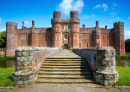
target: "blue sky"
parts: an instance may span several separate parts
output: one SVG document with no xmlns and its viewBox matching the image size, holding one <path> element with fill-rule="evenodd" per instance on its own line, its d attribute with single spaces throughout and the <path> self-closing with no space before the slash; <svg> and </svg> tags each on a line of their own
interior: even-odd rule
<svg viewBox="0 0 130 92">
<path fill-rule="evenodd" d="M 51 19 L 53 16 L 53 11 L 58 10 L 62 11 L 61 12 L 61 17 L 64 18 L 66 14 L 66 18 L 70 18 L 70 11 L 76 10 L 79 11 L 79 17 L 81 21 L 80 23 L 80 27 L 82 27 L 82 24 L 85 24 L 86 27 L 94 27 L 95 25 L 95 21 L 98 20 L 99 22 L 99 26 L 102 27 L 108 26 L 108 28 L 112 28 L 114 22 L 122 21 L 125 22 L 125 39 L 126 39 L 130 38 L 130 0 L 0 0 L 0 31 L 5 30 L 6 28 L 6 22 L 9 21 L 17 22 L 18 24 L 18 28 L 21 28 L 22 26 L 22 21 L 25 21 L 25 26 L 27 27 L 31 27 L 31 21 L 34 20 L 35 22 L 35 27 L 51 27 Z"/>
</svg>

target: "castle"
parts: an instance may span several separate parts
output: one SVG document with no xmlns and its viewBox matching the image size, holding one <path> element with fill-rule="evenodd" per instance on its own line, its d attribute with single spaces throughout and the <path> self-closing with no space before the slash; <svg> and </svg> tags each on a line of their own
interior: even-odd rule
<svg viewBox="0 0 130 92">
<path fill-rule="evenodd" d="M 108 30 L 106 25 L 104 28 L 99 28 L 99 23 L 100 22 L 96 21 L 96 27 L 86 28 L 84 24 L 81 28 L 79 27 L 80 21 L 80 20 L 78 17 L 78 12 L 76 11 L 71 11 L 70 14 L 70 19 L 61 19 L 61 12 L 59 11 L 54 11 L 53 13 L 53 17 L 51 20 L 52 28 L 36 28 L 34 24 L 34 22 L 32 19 L 32 26 L 31 28 L 27 28 L 24 26 L 24 22 L 22 22 L 22 29 L 18 29 L 17 27 L 17 23 L 10 22 L 6 22 L 6 55 L 9 56 L 14 56 L 15 54 L 15 49 L 18 47 L 23 46 L 42 47 L 46 47 L 67 48 L 78 48 L 83 47 L 81 48 L 92 47 L 104 47 L 111 46 L 115 48 L 116 52 L 116 54 L 121 55 L 125 55 L 125 51 L 124 32 L 124 22 L 115 22 L 114 24 L 114 28 Z"/>
</svg>

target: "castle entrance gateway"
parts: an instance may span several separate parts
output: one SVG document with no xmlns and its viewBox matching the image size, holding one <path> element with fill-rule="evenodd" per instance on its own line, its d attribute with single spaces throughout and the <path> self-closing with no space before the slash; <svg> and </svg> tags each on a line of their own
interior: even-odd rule
<svg viewBox="0 0 130 92">
<path fill-rule="evenodd" d="M 64 44 L 64 49 L 68 49 L 68 44 Z"/>
<path fill-rule="evenodd" d="M 62 45 L 64 49 L 68 49 L 69 43 L 69 35 L 70 33 L 66 31 L 62 33 Z"/>
</svg>

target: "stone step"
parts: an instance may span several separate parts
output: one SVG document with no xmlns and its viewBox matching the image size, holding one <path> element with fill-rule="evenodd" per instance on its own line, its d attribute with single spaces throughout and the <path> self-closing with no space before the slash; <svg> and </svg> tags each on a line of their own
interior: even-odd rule
<svg viewBox="0 0 130 92">
<path fill-rule="evenodd" d="M 93 83 L 95 82 L 91 79 L 38 79 L 37 78 L 36 83 Z"/>
<path fill-rule="evenodd" d="M 44 61 L 44 63 L 89 63 L 86 61 Z"/>
<path fill-rule="evenodd" d="M 86 61 L 86 59 L 46 59 L 43 61 Z"/>
<path fill-rule="evenodd" d="M 60 57 L 48 57 L 45 59 L 87 59 L 84 57 L 64 57 L 66 56 L 62 57 L 58 56 Z"/>
<path fill-rule="evenodd" d="M 86 68 L 80 69 L 82 68 L 72 69 L 57 69 L 45 68 L 44 69 L 42 68 L 41 67 L 39 71 L 73 71 L 71 72 L 76 71 L 92 71 L 92 69 Z"/>
<path fill-rule="evenodd" d="M 44 78 L 51 79 L 49 78 L 54 79 L 93 79 L 93 76 L 91 75 L 40 75 L 37 77 L 41 79 Z"/>
<path fill-rule="evenodd" d="M 85 66 L 83 65 L 89 66 L 88 63 L 80 64 L 82 63 L 43 63 L 42 66 L 68 66 L 72 65 L 77 66 L 83 66 L 81 65 Z"/>
<path fill-rule="evenodd" d="M 75 72 L 71 72 L 73 71 L 68 72 L 62 71 L 58 72 L 57 70 L 57 72 L 53 71 L 39 71 L 38 74 L 39 75 L 45 74 L 44 75 L 46 74 L 51 75 L 81 75 L 90 74 L 94 74 L 91 72 L 87 71 L 79 72 L 81 71 Z"/>
<path fill-rule="evenodd" d="M 60 68 L 64 69 L 69 68 L 67 69 L 78 68 L 91 68 L 88 66 L 41 66 L 41 68 Z"/>
</svg>

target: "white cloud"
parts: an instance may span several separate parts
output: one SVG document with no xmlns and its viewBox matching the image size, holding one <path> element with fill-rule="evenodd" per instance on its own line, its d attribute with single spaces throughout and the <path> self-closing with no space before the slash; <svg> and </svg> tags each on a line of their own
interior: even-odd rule
<svg viewBox="0 0 130 92">
<path fill-rule="evenodd" d="M 3 31 L 7 29 L 5 29 L 0 29 L 0 31 Z"/>
<path fill-rule="evenodd" d="M 85 18 L 83 19 L 87 19 L 91 16 L 88 15 L 85 15 Z"/>
<path fill-rule="evenodd" d="M 112 5 L 116 6 L 118 4 L 115 3 Z"/>
<path fill-rule="evenodd" d="M 130 31 L 125 31 L 124 30 L 125 40 L 130 39 Z"/>
<path fill-rule="evenodd" d="M 101 7 L 101 5 L 97 5 L 92 9 L 99 8 Z"/>
<path fill-rule="evenodd" d="M 2 18 L 0 18 L 0 24 L 2 22 Z"/>
<path fill-rule="evenodd" d="M 117 21 L 118 20 L 121 18 L 117 17 Z"/>
<path fill-rule="evenodd" d="M 113 22 L 114 19 L 110 19 L 110 22 Z"/>
<path fill-rule="evenodd" d="M 104 4 L 103 3 L 102 8 L 104 8 L 104 12 L 107 11 L 108 6 L 106 5 L 108 4 Z"/>
<path fill-rule="evenodd" d="M 59 10 L 65 14 L 68 15 L 70 14 L 70 11 L 74 10 L 75 11 L 82 12 L 82 7 L 83 9 L 84 4 L 83 0 L 75 0 L 77 1 L 71 0 L 62 0 L 62 2 L 58 5 L 59 9 L 57 10 Z"/>
<path fill-rule="evenodd" d="M 108 6 L 106 5 L 108 4 L 104 4 L 100 5 L 101 4 L 97 5 L 92 9 L 101 8 L 103 8 L 105 13 L 106 10 L 107 11 Z"/>
<path fill-rule="evenodd" d="M 24 22 L 26 26 L 31 25 L 31 22 L 27 21 Z"/>
<path fill-rule="evenodd" d="M 86 15 L 84 16 L 86 17 L 82 18 L 83 19 L 95 18 L 97 16 L 94 14 L 90 14 L 92 15 Z"/>
<path fill-rule="evenodd" d="M 130 17 L 127 18 L 130 19 Z"/>
<path fill-rule="evenodd" d="M 108 13 L 111 15 L 116 15 L 116 12 L 110 12 L 112 13 Z"/>
</svg>

